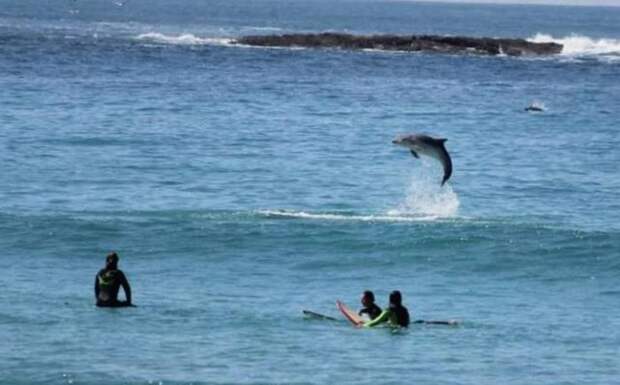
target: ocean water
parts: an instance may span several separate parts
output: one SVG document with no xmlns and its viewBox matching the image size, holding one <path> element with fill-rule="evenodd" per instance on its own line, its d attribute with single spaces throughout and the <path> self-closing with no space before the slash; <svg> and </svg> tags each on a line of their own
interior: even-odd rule
<svg viewBox="0 0 620 385">
<path fill-rule="evenodd" d="M 620 384 L 620 150 L 620 8 L 430 4 L 410 2 L 336 1 L 0 0 L 0 384 Z M 322 31 L 516 37 L 563 43 L 563 54 L 546 58 L 488 57 L 308 49 L 268 49 L 237 46 L 229 42 L 241 35 Z M 390 291 L 399 288 L 414 319 L 458 319 L 458 327 L 412 325 L 408 330 L 356 329 L 346 323 L 305 319 L 300 311 L 307 309 L 340 318 L 335 299 L 357 308 L 361 291 L 373 289 L 382 307 Z M 96 309 L 93 296 L 93 278 L 110 250 L 116 250 L 132 286 L 136 309 Z M 419 159 L 390 143 L 394 135 L 421 131 L 446 138 L 454 164 L 453 178 L 442 188 L 440 167 L 432 159 Z M 545 104 L 542 114 L 523 111 L 534 100 Z"/>
</svg>

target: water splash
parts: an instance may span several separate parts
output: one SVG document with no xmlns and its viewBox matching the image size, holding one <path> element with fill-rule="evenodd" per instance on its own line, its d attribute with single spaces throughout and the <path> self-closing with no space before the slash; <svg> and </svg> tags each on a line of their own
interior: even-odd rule
<svg viewBox="0 0 620 385">
<path fill-rule="evenodd" d="M 138 40 L 148 41 L 158 43 L 177 45 L 227 45 L 229 44 L 234 40 L 225 38 L 204 38 L 198 37 L 192 34 L 183 34 L 176 36 L 153 32 L 141 34 L 135 38 Z"/>
<path fill-rule="evenodd" d="M 388 215 L 399 216 L 429 217 L 437 219 L 442 218 L 449 218 L 457 216 L 460 203 L 457 195 L 448 183 L 442 186 L 438 183 L 435 173 L 428 171 L 431 167 L 420 167 L 412 177 L 404 201 L 397 207 L 388 211 Z"/>
<path fill-rule="evenodd" d="M 436 173 L 431 171 L 432 167 L 429 163 L 422 161 L 425 166 L 417 169 L 411 179 L 404 201 L 394 208 L 379 213 L 323 212 L 310 212 L 302 210 L 292 210 L 270 209 L 256 211 L 258 215 L 274 218 L 291 219 L 302 219 L 332 221 L 384 222 L 426 222 L 457 217 L 460 202 L 457 195 L 448 183 L 442 187 L 438 181 Z"/>
<path fill-rule="evenodd" d="M 303 211 L 285 210 L 260 210 L 256 213 L 269 217 L 287 219 L 309 219 L 314 220 L 337 221 L 366 222 L 415 222 L 432 221 L 437 219 L 437 216 L 404 215 L 387 213 L 383 214 L 358 214 L 329 212 L 319 212 L 315 213 Z"/>
<path fill-rule="evenodd" d="M 616 56 L 620 55 L 620 40 L 607 38 L 595 39 L 579 35 L 572 35 L 560 38 L 556 38 L 547 34 L 538 33 L 538 34 L 526 40 L 536 43 L 545 43 L 554 42 L 563 45 L 562 55 L 567 56 L 594 56 L 599 55 L 610 56 L 608 55 Z"/>
</svg>

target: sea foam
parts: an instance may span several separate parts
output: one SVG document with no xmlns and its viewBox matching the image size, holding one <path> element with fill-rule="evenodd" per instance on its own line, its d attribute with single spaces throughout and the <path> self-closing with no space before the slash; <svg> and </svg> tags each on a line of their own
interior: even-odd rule
<svg viewBox="0 0 620 385">
<path fill-rule="evenodd" d="M 448 183 L 441 187 L 436 179 L 424 171 L 425 168 L 421 168 L 410 180 L 406 195 L 402 203 L 387 212 L 390 216 L 407 216 L 428 217 L 437 219 L 444 218 L 451 218 L 457 216 L 460 203 L 457 195 Z"/>
<path fill-rule="evenodd" d="M 305 211 L 285 210 L 259 210 L 257 213 L 264 216 L 278 218 L 301 219 L 315 220 L 334 221 L 367 222 L 416 222 L 433 221 L 439 218 L 434 215 L 409 215 L 396 212 L 393 213 L 363 214 L 339 213 L 335 212 L 316 212 L 314 213 Z"/>
<path fill-rule="evenodd" d="M 149 32 L 137 36 L 136 39 L 158 43 L 177 45 L 229 45 L 234 40 L 227 38 L 208 38 L 198 37 L 192 34 L 183 34 L 175 36 L 173 35 L 167 35 L 155 32 Z"/>
<path fill-rule="evenodd" d="M 563 45 L 562 55 L 573 56 L 613 55 L 615 56 L 620 55 L 620 40 L 607 38 L 595 39 L 586 36 L 576 35 L 572 35 L 560 38 L 557 38 L 547 34 L 538 33 L 538 34 L 526 40 L 536 43 L 545 43 L 554 42 Z"/>
<path fill-rule="evenodd" d="M 458 196 L 449 184 L 442 186 L 422 167 L 416 175 L 412 176 L 403 201 L 397 204 L 394 208 L 374 213 L 323 212 L 310 212 L 302 210 L 284 210 L 274 209 L 257 211 L 259 215 L 278 218 L 301 219 L 333 221 L 383 222 L 423 222 L 457 218 L 460 204 Z"/>
</svg>

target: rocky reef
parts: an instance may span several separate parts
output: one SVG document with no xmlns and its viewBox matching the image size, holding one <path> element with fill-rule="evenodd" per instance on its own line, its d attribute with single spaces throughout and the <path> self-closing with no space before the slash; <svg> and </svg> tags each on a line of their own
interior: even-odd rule
<svg viewBox="0 0 620 385">
<path fill-rule="evenodd" d="M 319 33 L 314 34 L 255 35 L 238 38 L 235 43 L 253 46 L 284 47 L 333 48 L 356 50 L 361 49 L 370 49 L 394 51 L 429 52 L 456 54 L 496 55 L 503 54 L 511 56 L 534 56 L 559 54 L 564 46 L 554 43 L 535 43 L 522 39 L 435 36 L 431 35 L 411 35 L 407 36 L 389 35 L 374 35 L 368 36 L 337 33 Z"/>
</svg>

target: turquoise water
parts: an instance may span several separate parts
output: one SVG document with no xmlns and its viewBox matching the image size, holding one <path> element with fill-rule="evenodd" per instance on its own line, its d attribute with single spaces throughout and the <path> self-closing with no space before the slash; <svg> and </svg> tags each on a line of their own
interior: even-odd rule
<svg viewBox="0 0 620 385">
<path fill-rule="evenodd" d="M 0 219 L 0 339 L 0 384 L 375 384 L 613 384 L 620 378 L 620 267 L 619 133 L 620 65 L 620 8 L 455 5 L 387 2 L 257 2 L 127 1 L 36 1 L 2 2 L 0 9 Z M 564 43 L 565 51 L 557 57 L 539 59 L 291 49 L 261 49 L 230 45 L 230 39 L 246 34 L 329 31 L 360 33 L 424 33 L 519 37 Z M 414 319 L 459 319 L 460 327 L 414 326 L 405 331 L 357 330 L 345 323 L 304 319 L 303 308 L 338 317 L 336 298 L 355 308 L 364 289 L 373 289 L 383 306 L 390 291 L 399 288 Z M 138 308 L 117 310 L 95 308 L 92 285 L 108 251 L 118 250 Z M 445 137 L 455 166 L 451 181 L 441 189 L 441 169 L 432 159 L 415 160 L 406 150 L 390 144 L 394 135 L 421 131 Z M 545 104 L 546 112 L 534 114 L 522 111 L 535 99 Z"/>
</svg>

